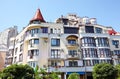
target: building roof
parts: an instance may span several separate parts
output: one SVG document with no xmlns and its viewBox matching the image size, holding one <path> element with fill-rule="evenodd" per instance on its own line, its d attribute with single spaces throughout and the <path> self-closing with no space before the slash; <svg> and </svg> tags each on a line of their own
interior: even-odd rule
<svg viewBox="0 0 120 79">
<path fill-rule="evenodd" d="M 115 35 L 117 33 L 113 28 L 112 30 L 108 30 L 109 35 Z"/>
<path fill-rule="evenodd" d="M 34 16 L 30 21 L 30 22 L 38 20 L 41 22 L 45 22 L 45 21 L 39 8 L 38 8 Z"/>
</svg>

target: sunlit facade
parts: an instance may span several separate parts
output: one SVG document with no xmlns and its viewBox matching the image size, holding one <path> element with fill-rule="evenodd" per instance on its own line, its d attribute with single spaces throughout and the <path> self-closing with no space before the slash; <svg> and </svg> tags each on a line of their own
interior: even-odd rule
<svg viewBox="0 0 120 79">
<path fill-rule="evenodd" d="M 68 16 L 61 16 L 61 17 L 57 19 L 55 23 L 46 22 L 42 16 L 40 9 L 38 9 L 34 17 L 30 21 L 29 25 L 24 28 L 16 37 L 12 37 L 10 40 L 9 53 L 13 55 L 7 56 L 7 60 L 6 62 L 7 66 L 8 66 L 15 63 L 20 64 L 28 64 L 34 68 L 38 65 L 41 69 L 47 67 L 49 73 L 53 71 L 58 72 L 62 72 L 60 76 L 61 78 L 62 79 L 66 79 L 70 73 L 76 72 L 80 75 L 80 79 L 84 79 L 87 77 L 88 79 L 92 79 L 91 77 L 92 73 L 92 69 L 94 65 L 102 62 L 110 63 L 115 65 L 120 63 L 119 57 L 120 53 L 120 33 L 114 31 L 112 27 L 108 27 L 100 25 L 97 24 L 96 18 L 80 17 L 74 14 L 68 14 Z"/>
</svg>

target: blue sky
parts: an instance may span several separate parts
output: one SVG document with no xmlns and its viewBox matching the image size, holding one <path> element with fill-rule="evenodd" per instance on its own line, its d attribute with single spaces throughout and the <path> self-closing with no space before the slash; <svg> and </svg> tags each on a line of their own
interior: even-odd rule
<svg viewBox="0 0 120 79">
<path fill-rule="evenodd" d="M 81 17 L 87 16 L 91 18 L 97 18 L 97 23 L 101 25 L 108 26 L 112 26 L 114 29 L 115 30 L 120 32 L 120 0 L 0 0 L 0 27 L 1 27 L 0 31 L 2 31 L 7 28 L 10 27 L 14 26 L 14 25 L 18 26 L 19 31 L 21 31 L 23 27 L 27 26 L 30 20 L 34 15 L 37 9 L 40 8 L 41 11 L 45 20 L 49 22 L 53 22 L 62 15 L 65 16 L 69 13 L 74 13 Z"/>
</svg>

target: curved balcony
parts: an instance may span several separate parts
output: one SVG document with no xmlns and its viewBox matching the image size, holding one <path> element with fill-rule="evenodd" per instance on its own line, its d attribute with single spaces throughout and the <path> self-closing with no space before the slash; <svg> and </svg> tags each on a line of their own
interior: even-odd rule
<svg viewBox="0 0 120 79">
<path fill-rule="evenodd" d="M 78 43 L 70 44 L 72 43 L 68 43 L 66 44 L 67 48 L 75 48 L 79 47 L 79 44 Z"/>
<path fill-rule="evenodd" d="M 28 40 L 34 38 L 39 38 L 39 35 L 41 34 L 37 33 L 35 34 L 30 34 L 26 35 L 25 40 Z"/>
<path fill-rule="evenodd" d="M 35 49 L 39 49 L 39 44 L 35 44 L 31 45 L 28 45 L 28 50 Z"/>
<path fill-rule="evenodd" d="M 68 59 L 80 59 L 80 57 L 81 59 L 80 54 L 71 55 L 67 54 L 66 57 Z"/>
<path fill-rule="evenodd" d="M 38 61 L 39 57 L 39 55 L 37 56 L 27 56 L 27 61 Z"/>
</svg>

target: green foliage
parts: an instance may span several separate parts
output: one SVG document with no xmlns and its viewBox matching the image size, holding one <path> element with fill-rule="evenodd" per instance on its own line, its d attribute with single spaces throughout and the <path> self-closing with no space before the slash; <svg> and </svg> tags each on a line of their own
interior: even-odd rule
<svg viewBox="0 0 120 79">
<path fill-rule="evenodd" d="M 68 78 L 69 79 L 79 79 L 79 74 L 75 73 L 71 73 Z"/>
<path fill-rule="evenodd" d="M 57 76 L 59 75 L 54 72 L 53 72 L 49 75 L 51 79 L 61 79 Z"/>
<path fill-rule="evenodd" d="M 117 69 L 117 76 L 118 78 L 116 79 L 120 79 L 120 65 L 119 64 L 114 67 Z"/>
<path fill-rule="evenodd" d="M 93 69 L 93 78 L 96 79 L 117 79 L 115 78 L 116 76 L 116 72 L 117 74 L 116 69 L 115 67 L 114 69 L 114 66 L 110 64 L 106 63 L 99 63 L 101 64 L 96 64 Z"/>
<path fill-rule="evenodd" d="M 19 65 L 15 64 L 10 66 L 9 66 L 4 69 L 1 73 L 0 77 L 2 78 L 0 79 L 33 79 L 34 75 L 34 71 L 33 68 L 29 67 L 31 66 L 25 65 L 20 65 L 22 64 Z"/>
<path fill-rule="evenodd" d="M 53 72 L 49 73 L 47 73 L 47 68 L 44 69 L 40 68 L 39 70 L 39 67 L 36 67 L 35 70 L 35 79 L 45 79 L 43 78 L 48 79 L 60 79 L 57 74 L 58 73 Z"/>
</svg>

